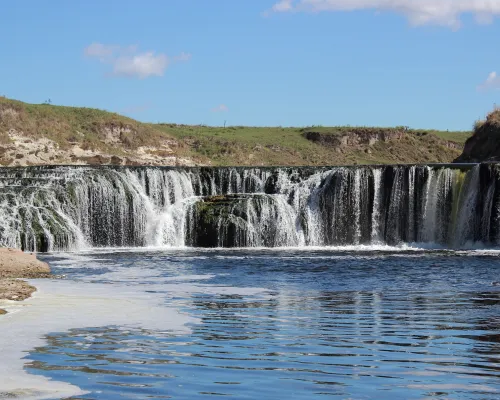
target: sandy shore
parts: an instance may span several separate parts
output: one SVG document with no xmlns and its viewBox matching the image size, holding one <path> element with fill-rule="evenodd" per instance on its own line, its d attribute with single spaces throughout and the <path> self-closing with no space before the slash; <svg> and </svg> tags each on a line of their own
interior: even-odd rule
<svg viewBox="0 0 500 400">
<path fill-rule="evenodd" d="M 47 263 L 38 260 L 34 254 L 26 253 L 16 249 L 0 248 L 0 300 L 8 300 L 21 301 L 31 296 L 31 294 L 37 289 L 18 278 L 45 278 L 50 276 L 50 269 Z M 4 310 L 0 309 L 0 315 L 5 314 Z"/>
</svg>

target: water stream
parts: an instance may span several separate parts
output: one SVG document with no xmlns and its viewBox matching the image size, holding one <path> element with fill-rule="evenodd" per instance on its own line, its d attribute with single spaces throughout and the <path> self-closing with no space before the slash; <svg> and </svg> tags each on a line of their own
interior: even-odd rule
<svg viewBox="0 0 500 400">
<path fill-rule="evenodd" d="M 317 168 L 196 168 L 118 167 L 48 167 L 0 168 L 0 245 L 39 251 L 75 250 L 100 247 L 134 247 L 155 246 L 178 247 L 283 247 L 423 243 L 449 248 L 461 248 L 469 246 L 497 246 L 499 242 L 500 171 L 497 165 L 376 166 Z"/>
</svg>

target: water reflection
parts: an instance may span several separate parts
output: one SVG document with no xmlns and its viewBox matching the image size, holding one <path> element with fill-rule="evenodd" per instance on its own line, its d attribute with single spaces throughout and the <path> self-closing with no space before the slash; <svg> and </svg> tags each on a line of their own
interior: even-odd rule
<svg viewBox="0 0 500 400">
<path fill-rule="evenodd" d="M 192 335 L 184 337 L 114 328 L 86 329 L 49 336 L 47 346 L 31 354 L 30 371 L 71 382 L 94 392 L 84 398 L 163 398 L 192 399 L 223 396 L 247 399 L 308 399 L 323 396 L 346 399 L 420 399 L 424 398 L 493 399 L 500 395 L 500 294 L 487 285 L 497 273 L 496 258 L 471 258 L 464 269 L 460 257 L 436 256 L 427 260 L 403 257 L 326 259 L 312 257 L 301 261 L 276 257 L 248 258 L 233 267 L 234 274 L 228 273 L 228 258 L 186 259 L 179 255 L 175 262 L 183 261 L 190 274 L 210 273 L 215 277 L 206 284 L 268 287 L 267 296 L 207 293 L 202 291 L 176 294 L 175 301 L 191 314 L 200 318 L 202 323 L 194 326 Z M 164 276 L 173 276 L 176 272 L 169 261 L 173 256 L 156 257 L 154 262 L 138 255 L 143 262 L 162 271 Z M 110 257 L 114 263 L 120 263 L 119 256 Z M 446 278 L 454 266 L 454 276 Z"/>
</svg>

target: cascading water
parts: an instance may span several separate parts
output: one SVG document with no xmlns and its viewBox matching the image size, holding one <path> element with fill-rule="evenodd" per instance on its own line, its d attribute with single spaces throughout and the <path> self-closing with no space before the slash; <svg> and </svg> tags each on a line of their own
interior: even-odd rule
<svg viewBox="0 0 500 400">
<path fill-rule="evenodd" d="M 0 245 L 38 251 L 72 250 L 88 247 L 182 246 L 227 247 L 335 246 L 339 245 L 423 243 L 458 248 L 480 242 L 484 245 L 495 246 L 500 244 L 500 167 L 494 164 L 474 165 L 382 166 L 304 168 L 202 168 L 114 167 L 100 166 L 0 168 Z"/>
<path fill-rule="evenodd" d="M 381 182 L 382 174 L 380 169 L 376 168 L 372 170 L 374 186 L 373 193 L 373 203 L 372 218 L 371 225 L 372 223 L 371 236 L 371 242 L 375 244 L 381 242 L 380 233 L 380 226 L 381 204 L 381 195 L 382 189 Z"/>
</svg>

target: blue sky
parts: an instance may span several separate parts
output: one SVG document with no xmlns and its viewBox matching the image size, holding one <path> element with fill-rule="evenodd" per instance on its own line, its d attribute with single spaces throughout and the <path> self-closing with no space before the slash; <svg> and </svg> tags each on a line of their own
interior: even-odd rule
<svg viewBox="0 0 500 400">
<path fill-rule="evenodd" d="M 417 128 L 468 129 L 500 100 L 500 54 L 498 47 L 500 28 L 500 0 L 276 0 L 110 0 L 65 1 L 16 0 L 2 3 L 0 14 L 0 94 L 36 104 L 50 98 L 54 104 L 95 107 L 121 113 L 143 121 L 220 125 L 226 120 L 229 125 L 292 126 L 323 125 L 406 125 Z"/>
</svg>

